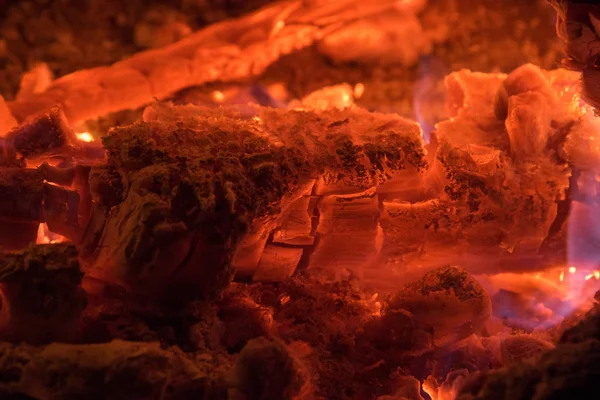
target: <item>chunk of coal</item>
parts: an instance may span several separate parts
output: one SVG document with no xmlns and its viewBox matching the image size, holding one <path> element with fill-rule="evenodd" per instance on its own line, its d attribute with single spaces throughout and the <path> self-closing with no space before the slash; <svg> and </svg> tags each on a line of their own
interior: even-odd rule
<svg viewBox="0 0 600 400">
<path fill-rule="evenodd" d="M 262 336 L 267 337 L 271 336 L 273 319 L 272 313 L 268 308 L 262 307 L 253 301 L 250 297 L 242 295 L 227 296 L 220 305 L 219 314 L 219 318 L 223 321 L 224 327 L 224 334 L 223 341 L 225 346 L 229 351 L 238 352 L 251 340 Z"/>
<path fill-rule="evenodd" d="M 46 400 L 52 399 L 63 400 L 78 398 L 95 399 L 107 398 L 129 400 L 161 398 L 170 399 L 198 398 L 210 392 L 209 370 L 203 370 L 189 360 L 179 351 L 162 350 L 158 344 L 138 343 L 115 340 L 109 343 L 85 345 L 77 345 L 54 343 L 44 347 L 34 347 L 26 345 L 0 344 L 0 374 L 3 378 L 0 382 L 0 392 Z M 227 397 L 222 391 L 217 399 Z"/>
<path fill-rule="evenodd" d="M 419 355 L 429 350 L 433 347 L 433 331 L 432 327 L 424 323 L 416 316 L 405 310 L 389 310 L 385 309 L 382 313 L 381 317 L 375 317 L 366 322 L 363 328 L 363 334 L 358 336 L 358 341 L 365 340 L 372 346 L 379 350 L 384 354 L 386 358 L 397 361 L 403 359 L 401 357 Z"/>
<path fill-rule="evenodd" d="M 87 303 L 85 293 L 80 285 L 82 276 L 80 271 L 75 246 L 67 244 L 36 245 L 24 251 L 0 254 L 0 288 L 2 292 L 2 307 L 0 311 L 0 339 L 17 343 L 23 341 L 35 344 L 56 341 L 70 342 L 77 339 L 80 315 Z"/>
<path fill-rule="evenodd" d="M 26 158 L 31 158 L 45 154 L 53 154 L 60 153 L 73 146 L 77 145 L 77 138 L 61 109 L 54 107 L 51 111 L 36 117 L 32 120 L 11 130 L 6 136 L 6 143 L 22 156 Z"/>
<path fill-rule="evenodd" d="M 273 339 L 258 338 L 249 341 L 237 358 L 231 379 L 234 385 L 242 394 L 235 399 L 262 400 L 290 400 L 303 397 L 309 389 L 310 385 L 306 371 L 300 363 L 284 344 Z"/>
<path fill-rule="evenodd" d="M 131 288 L 142 291 L 168 291 L 175 288 L 174 294 L 190 293 L 196 296 L 210 296 L 218 293 L 232 276 L 231 259 L 248 234 L 254 234 L 251 225 L 261 218 L 279 218 L 292 203 L 304 193 L 306 182 L 321 177 L 328 183 L 339 182 L 363 190 L 385 181 L 400 171 L 411 171 L 414 175 L 427 166 L 419 124 L 395 116 L 369 113 L 361 110 L 331 111 L 321 113 L 238 107 L 213 109 L 191 106 L 173 107 L 157 105 L 145 111 L 146 122 L 113 129 L 103 141 L 108 153 L 108 166 L 97 171 L 93 168 L 90 174 L 92 196 L 111 203 L 111 211 L 106 207 L 105 222 L 97 224 L 98 230 L 85 235 L 82 242 L 96 241 L 96 247 L 85 245 L 83 255 L 91 273 L 105 279 L 122 281 Z M 114 188 L 123 188 L 120 200 Z"/>
<path fill-rule="evenodd" d="M 491 313 L 491 301 L 486 292 L 477 281 L 464 270 L 457 267 L 445 267 L 428 272 L 424 277 L 417 281 L 406 285 L 387 300 L 382 309 L 384 314 L 394 310 L 408 310 L 418 322 L 428 325 L 433 328 L 434 342 L 439 346 L 467 337 L 481 330 Z"/>
</svg>

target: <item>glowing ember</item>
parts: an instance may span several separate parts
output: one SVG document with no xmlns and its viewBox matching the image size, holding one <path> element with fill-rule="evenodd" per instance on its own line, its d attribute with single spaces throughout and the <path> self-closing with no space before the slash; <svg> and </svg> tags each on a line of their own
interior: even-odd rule
<svg viewBox="0 0 600 400">
<path fill-rule="evenodd" d="M 357 99 L 361 98 L 364 93 L 365 88 L 364 85 L 365 84 L 359 83 L 354 86 L 354 89 L 353 93 L 355 98 Z"/>
<path fill-rule="evenodd" d="M 223 92 L 217 90 L 212 93 L 212 97 L 214 101 L 218 103 L 222 103 L 225 99 L 225 96 Z"/>
<path fill-rule="evenodd" d="M 36 244 L 49 244 L 60 243 L 68 241 L 68 239 L 58 234 L 56 234 L 50 231 L 46 223 L 43 223 L 39 225 L 37 236 Z"/>
<path fill-rule="evenodd" d="M 81 133 L 77 133 L 76 135 L 78 140 L 89 143 L 94 141 L 94 137 L 89 133 L 87 132 L 83 132 Z"/>
</svg>

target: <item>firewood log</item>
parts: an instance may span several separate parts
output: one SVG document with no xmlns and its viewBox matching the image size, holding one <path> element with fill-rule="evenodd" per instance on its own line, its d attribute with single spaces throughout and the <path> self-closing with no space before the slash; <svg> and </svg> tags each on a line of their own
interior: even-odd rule
<svg viewBox="0 0 600 400">
<path fill-rule="evenodd" d="M 90 173 L 96 183 L 91 184 L 92 196 L 105 211 L 104 222 L 93 223 L 97 230 L 88 230 L 84 236 L 82 253 L 90 274 L 106 279 L 120 281 L 134 289 L 163 291 L 175 286 L 180 294 L 186 286 L 195 295 L 209 295 L 218 291 L 231 278 L 232 260 L 240 262 L 239 247 L 245 244 L 258 246 L 248 259 L 261 271 L 275 261 L 297 263 L 300 250 L 288 250 L 295 256 L 273 257 L 264 254 L 264 233 L 287 224 L 278 222 L 294 202 L 310 193 L 313 180 L 320 178 L 323 188 L 341 186 L 361 192 L 393 177 L 396 172 L 409 171 L 417 175 L 426 165 L 420 130 L 417 124 L 397 116 L 370 113 L 360 110 L 330 111 L 322 113 L 256 108 L 209 109 L 191 106 L 170 108 L 159 105 L 145 113 L 146 122 L 115 129 L 103 140 L 108 156 L 108 166 Z M 120 182 L 122 199 L 105 195 L 115 184 L 112 179 Z M 378 213 L 373 191 L 370 199 L 372 212 Z M 270 219 L 278 223 L 261 225 Z"/>
<path fill-rule="evenodd" d="M 362 18 L 383 13 L 394 8 L 396 1 L 388 0 L 366 3 L 353 0 L 347 0 L 331 2 L 322 0 L 301 2 L 288 0 L 264 8 L 248 16 L 219 23 L 188 36 L 178 42 L 160 49 L 145 51 L 109 66 L 83 70 L 61 77 L 52 82 L 45 91 L 9 102 L 8 107 L 18 121 L 60 105 L 69 120 L 75 124 L 113 112 L 140 107 L 151 102 L 156 98 L 162 99 L 182 89 L 212 81 L 229 81 L 243 79 L 262 73 L 268 66 L 282 56 L 311 45 L 328 34 Z"/>
</svg>

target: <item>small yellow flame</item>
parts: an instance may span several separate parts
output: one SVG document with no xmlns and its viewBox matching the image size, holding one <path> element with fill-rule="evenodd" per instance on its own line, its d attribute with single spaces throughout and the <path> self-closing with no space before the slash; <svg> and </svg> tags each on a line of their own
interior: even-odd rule
<svg viewBox="0 0 600 400">
<path fill-rule="evenodd" d="M 90 133 L 86 132 L 81 132 L 83 133 L 77 133 L 76 135 L 78 140 L 89 143 L 94 141 L 94 138 Z"/>
<path fill-rule="evenodd" d="M 572 266 L 570 266 L 569 269 L 569 273 L 572 274 L 576 273 L 576 267 Z"/>
<path fill-rule="evenodd" d="M 564 270 L 562 271 L 561 272 L 559 278 L 560 281 L 562 282 L 564 280 L 564 276 L 565 274 Z"/>
</svg>

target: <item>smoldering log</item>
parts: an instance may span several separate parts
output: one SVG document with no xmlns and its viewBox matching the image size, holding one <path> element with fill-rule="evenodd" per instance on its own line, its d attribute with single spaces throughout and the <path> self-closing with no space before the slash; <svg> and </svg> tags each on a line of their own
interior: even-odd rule
<svg viewBox="0 0 600 400">
<path fill-rule="evenodd" d="M 229 81 L 247 78 L 259 74 L 280 57 L 311 45 L 331 32 L 336 31 L 360 19 L 394 10 L 396 1 L 388 0 L 365 3 L 349 0 L 337 1 L 333 3 L 321 0 L 308 2 L 300 2 L 289 0 L 266 7 L 248 16 L 219 23 L 193 34 L 167 47 L 143 52 L 109 66 L 79 71 L 55 80 L 45 91 L 7 103 L 13 115 L 20 123 L 27 117 L 46 111 L 54 106 L 61 106 L 70 122 L 76 123 L 125 109 L 135 109 L 151 102 L 156 98 L 163 99 L 179 90 L 212 81 Z M 125 90 L 129 95 L 123 96 Z"/>
<path fill-rule="evenodd" d="M 420 129 L 417 124 L 397 116 L 371 113 L 360 110 L 330 111 L 323 113 L 291 111 L 261 108 L 224 108 L 214 110 L 191 106 L 170 108 L 159 105 L 145 112 L 146 122 L 115 129 L 103 140 L 108 156 L 107 168 L 90 172 L 106 182 L 116 179 L 123 188 L 124 197 L 115 204 L 102 204 L 102 200 L 113 202 L 92 184 L 92 192 L 100 207 L 113 210 L 84 234 L 83 246 L 88 272 L 106 279 L 124 282 L 133 289 L 166 291 L 176 287 L 179 294 L 187 288 L 198 296 L 218 292 L 231 277 L 231 262 L 237 247 L 251 230 L 252 223 L 263 218 L 278 220 L 285 210 L 305 193 L 307 181 L 321 177 L 326 184 L 340 184 L 362 190 L 373 187 L 403 171 L 419 174 L 426 165 Z"/>
</svg>

